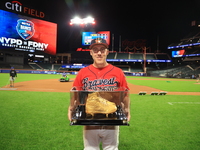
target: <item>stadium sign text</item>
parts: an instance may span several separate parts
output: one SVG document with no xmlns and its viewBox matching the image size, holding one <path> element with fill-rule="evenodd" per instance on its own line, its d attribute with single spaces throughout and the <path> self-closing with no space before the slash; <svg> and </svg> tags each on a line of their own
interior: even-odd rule
<svg viewBox="0 0 200 150">
<path fill-rule="evenodd" d="M 5 7 L 10 10 L 12 10 L 18 12 L 27 14 L 33 16 L 41 18 L 44 18 L 45 16 L 44 12 L 38 11 L 38 10 L 23 6 L 22 3 L 21 3 L 17 1 L 13 1 L 11 2 L 7 2 L 5 3 Z"/>
<path fill-rule="evenodd" d="M 31 41 L 24 41 L 20 39 L 8 38 L 4 37 L 0 37 L 0 42 L 2 46 L 9 47 L 14 47 L 18 48 L 27 49 L 35 50 L 44 51 L 46 48 L 47 50 L 48 45 L 49 44 L 37 42 Z"/>
</svg>

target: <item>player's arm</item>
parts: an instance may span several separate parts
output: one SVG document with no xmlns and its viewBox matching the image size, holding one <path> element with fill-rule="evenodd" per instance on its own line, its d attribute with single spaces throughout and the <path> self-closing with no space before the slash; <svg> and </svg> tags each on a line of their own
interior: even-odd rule
<svg viewBox="0 0 200 150">
<path fill-rule="evenodd" d="M 73 91 L 75 92 L 70 92 L 71 96 L 70 94 L 70 103 L 68 109 L 68 118 L 70 122 L 72 118 L 72 112 L 76 109 L 78 96 L 78 92 L 75 91 L 77 90 L 72 88 L 72 91 L 75 90 Z"/>
<path fill-rule="evenodd" d="M 17 72 L 15 70 L 15 77 L 17 77 Z"/>
<path fill-rule="evenodd" d="M 123 104 L 122 105 L 127 116 L 127 121 L 130 121 L 131 116 L 130 113 L 130 102 L 129 89 L 126 79 L 126 78 L 123 72 L 121 70 L 121 81 L 120 86 L 125 88 L 125 90 L 124 97 L 122 102 Z"/>
<path fill-rule="evenodd" d="M 72 109 L 69 105 L 68 110 L 68 118 L 70 122 L 72 118 Z"/>
</svg>

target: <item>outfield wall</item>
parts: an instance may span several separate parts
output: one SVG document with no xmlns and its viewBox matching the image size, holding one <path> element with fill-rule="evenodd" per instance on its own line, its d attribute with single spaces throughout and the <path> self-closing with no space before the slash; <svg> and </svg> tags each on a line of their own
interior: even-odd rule
<svg viewBox="0 0 200 150">
<path fill-rule="evenodd" d="M 70 74 L 76 75 L 78 72 L 79 71 L 56 71 L 40 70 L 30 70 L 16 69 L 16 72 L 19 73 L 38 74 L 60 74 L 64 72 Z M 145 73 L 137 73 L 129 72 L 125 72 L 123 73 L 127 76 L 145 76 Z M 10 69 L 0 69 L 0 73 L 9 73 L 10 71 Z"/>
<path fill-rule="evenodd" d="M 52 71 L 40 70 L 26 70 L 16 69 L 16 72 L 19 73 L 25 73 L 30 74 L 28 73 L 33 74 L 60 74 L 61 72 Z M 0 73 L 8 73 L 11 71 L 6 69 L 2 69 L 1 68 Z M 72 72 L 69 74 L 76 74 L 78 73 Z"/>
</svg>

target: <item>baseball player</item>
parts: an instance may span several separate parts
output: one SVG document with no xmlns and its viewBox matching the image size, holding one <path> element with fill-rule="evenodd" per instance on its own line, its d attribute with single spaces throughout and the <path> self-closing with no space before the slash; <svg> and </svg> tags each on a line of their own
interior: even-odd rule
<svg viewBox="0 0 200 150">
<path fill-rule="evenodd" d="M 108 54 L 109 54 L 108 45 L 105 40 L 101 39 L 96 39 L 91 42 L 90 49 L 90 55 L 92 56 L 93 60 L 93 64 L 92 64 L 87 67 L 81 69 L 78 74 L 75 80 L 74 79 L 73 87 L 81 87 L 86 90 L 96 90 L 107 87 L 123 87 L 128 90 L 129 90 L 124 74 L 121 69 L 112 65 L 107 63 L 106 59 Z M 99 150 L 100 148 L 99 147 L 101 141 L 102 143 L 103 150 L 118 150 L 119 138 L 119 126 L 84 126 L 83 130 L 84 150 Z M 128 96 L 127 94 L 124 101 L 124 105 L 126 105 L 128 109 L 126 111 L 128 119 L 129 122 L 130 118 L 130 112 L 129 105 L 130 101 Z M 71 119 L 71 113 L 73 106 L 69 106 L 68 113 L 68 117 L 70 121 Z"/>
<path fill-rule="evenodd" d="M 10 74 L 10 87 L 14 87 L 15 76 L 16 77 L 17 77 L 17 73 L 14 68 L 15 67 L 11 67 Z"/>
</svg>

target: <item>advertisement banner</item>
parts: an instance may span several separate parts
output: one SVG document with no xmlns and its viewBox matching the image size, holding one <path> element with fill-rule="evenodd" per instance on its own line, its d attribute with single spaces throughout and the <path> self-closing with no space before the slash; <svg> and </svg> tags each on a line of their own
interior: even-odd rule
<svg viewBox="0 0 200 150">
<path fill-rule="evenodd" d="M 5 48 L 13 49 L 19 51 L 39 52 L 43 52 L 49 54 L 54 55 L 56 54 L 57 28 L 57 24 L 55 23 L 44 21 L 45 20 L 36 19 L 18 14 L 13 13 L 2 10 L 0 10 L 0 27 L 1 25 L 0 32 L 0 49 L 7 49 Z"/>
</svg>

